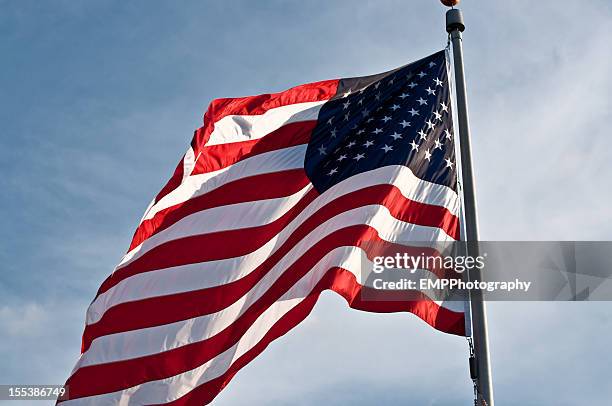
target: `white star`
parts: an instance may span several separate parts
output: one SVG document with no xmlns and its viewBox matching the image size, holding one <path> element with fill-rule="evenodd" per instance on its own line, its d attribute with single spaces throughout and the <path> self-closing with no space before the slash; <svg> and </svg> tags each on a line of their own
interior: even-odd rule
<svg viewBox="0 0 612 406">
<path fill-rule="evenodd" d="M 425 159 L 428 161 L 432 160 L 431 159 L 432 154 L 430 153 L 429 149 L 427 149 L 423 152 L 425 152 L 425 156 L 424 160 Z"/>
<path fill-rule="evenodd" d="M 426 73 L 422 72 L 421 72 L 416 76 L 419 76 L 419 78 L 422 78 L 427 75 Z"/>
<path fill-rule="evenodd" d="M 433 130 L 435 127 L 434 123 L 433 123 L 429 120 L 427 120 L 426 123 L 428 127 L 428 128 Z"/>
<path fill-rule="evenodd" d="M 375 118 L 371 117 L 370 118 L 369 117 L 367 121 L 366 119 L 366 123 L 369 123 L 373 121 L 374 119 Z"/>
<path fill-rule="evenodd" d="M 428 66 L 430 67 L 428 68 L 431 68 L 437 65 L 436 64 L 436 63 L 432 61 L 431 61 Z"/>
<path fill-rule="evenodd" d="M 410 144 L 412 148 L 412 150 L 416 150 L 418 152 L 419 147 L 418 144 L 417 145 L 414 141 L 414 139 Z"/>
<path fill-rule="evenodd" d="M 426 90 L 427 91 L 429 95 L 435 95 L 435 90 L 430 88 L 429 86 Z"/>
<path fill-rule="evenodd" d="M 441 151 L 442 147 L 442 144 L 437 138 L 434 142 L 435 146 L 434 145 L 434 149 L 440 149 Z"/>
<path fill-rule="evenodd" d="M 448 168 L 452 168 L 454 164 L 449 158 L 447 158 L 445 159 L 446 163 L 446 167 Z"/>
<path fill-rule="evenodd" d="M 368 140 L 362 145 L 367 148 L 375 143 L 371 142 L 373 141 Z"/>
<path fill-rule="evenodd" d="M 347 158 L 347 156 L 343 154 L 344 155 L 340 155 L 337 160 L 339 162 L 340 162 L 345 159 Z"/>
<path fill-rule="evenodd" d="M 444 112 L 448 112 L 448 107 L 443 101 L 441 104 L 441 107 Z"/>
<path fill-rule="evenodd" d="M 351 148 L 352 147 L 356 144 L 355 141 L 351 141 L 348 145 L 347 143 L 347 148 Z"/>
<path fill-rule="evenodd" d="M 437 87 L 438 86 L 443 86 L 443 82 L 438 78 L 437 77 L 434 81 Z"/>
<path fill-rule="evenodd" d="M 350 101 L 348 100 L 344 103 L 343 104 L 343 109 L 347 109 L 349 107 L 350 103 Z"/>
<path fill-rule="evenodd" d="M 396 140 L 402 138 L 402 136 L 396 132 L 395 132 L 392 134 L 389 135 L 395 139 L 393 140 Z"/>
<path fill-rule="evenodd" d="M 371 112 L 367 109 L 364 109 L 362 112 L 362 116 L 365 117 L 369 115 L 370 113 Z"/>
<path fill-rule="evenodd" d="M 403 100 L 408 97 L 409 97 L 409 94 L 407 93 L 402 93 L 399 97 Z"/>
<path fill-rule="evenodd" d="M 413 82 L 412 82 L 409 84 L 408 85 L 411 89 L 417 86 L 417 84 Z"/>
<path fill-rule="evenodd" d="M 360 128 L 359 132 L 358 130 L 356 134 L 359 135 L 363 134 L 365 131 L 366 130 L 362 128 L 361 130 Z"/>
<path fill-rule="evenodd" d="M 391 117 L 387 116 L 384 117 L 380 120 L 384 122 L 385 122 L 385 123 L 390 120 L 391 120 Z"/>
<path fill-rule="evenodd" d="M 385 152 L 386 153 L 394 149 L 393 148 L 392 146 L 389 146 L 385 144 L 381 149 L 383 149 Z"/>
<path fill-rule="evenodd" d="M 352 159 L 355 159 L 356 161 L 360 161 L 359 160 L 364 158 L 364 154 L 358 154 Z"/>
<path fill-rule="evenodd" d="M 322 144 L 318 149 L 318 150 L 320 153 L 320 155 L 325 155 L 327 154 L 326 149 Z"/>
<path fill-rule="evenodd" d="M 348 91 L 344 93 L 343 97 L 347 97 L 351 94 L 351 90 L 349 89 Z"/>
<path fill-rule="evenodd" d="M 421 130 L 417 133 L 420 135 L 420 139 L 425 140 L 427 140 L 427 134 L 422 130 Z"/>
<path fill-rule="evenodd" d="M 359 99 L 358 101 L 358 105 L 362 105 L 363 103 L 363 99 Z"/>
<path fill-rule="evenodd" d="M 427 101 L 426 100 L 425 101 L 422 97 L 418 99 L 417 102 L 419 102 L 420 105 L 427 105 Z"/>
<path fill-rule="evenodd" d="M 452 136 L 451 132 L 447 129 L 444 130 L 444 131 L 446 139 L 450 140 L 452 137 Z"/>
<path fill-rule="evenodd" d="M 328 176 L 330 176 L 338 172 L 337 168 L 335 168 L 331 170 L 328 174 Z"/>
<path fill-rule="evenodd" d="M 380 100 L 381 94 L 379 91 L 375 96 L 375 98 L 377 101 Z"/>
<path fill-rule="evenodd" d="M 419 115 L 419 112 L 413 108 L 408 112 L 413 116 L 418 115 Z"/>
<path fill-rule="evenodd" d="M 349 121 L 349 113 L 346 113 L 344 117 L 345 122 L 346 121 Z"/>
<path fill-rule="evenodd" d="M 393 111 L 395 111 L 400 108 L 400 106 L 396 104 L 395 104 L 390 107 Z"/>
<path fill-rule="evenodd" d="M 327 120 L 327 124 L 331 125 L 333 121 L 333 117 L 331 117 Z"/>
<path fill-rule="evenodd" d="M 394 79 L 396 78 L 391 78 L 388 83 L 388 85 L 392 85 L 394 83 Z"/>
<path fill-rule="evenodd" d="M 411 124 L 412 123 L 405 121 L 407 120 L 402 120 L 404 121 L 400 122 L 400 126 L 401 124 L 403 128 L 409 127 Z"/>
<path fill-rule="evenodd" d="M 383 132 L 383 130 L 378 128 L 377 128 L 371 133 L 376 134 L 378 134 Z"/>
<path fill-rule="evenodd" d="M 440 120 L 442 119 L 442 115 L 437 111 L 433 111 L 435 112 L 433 113 L 435 117 L 436 120 Z"/>
<path fill-rule="evenodd" d="M 337 134 L 336 135 L 337 131 L 335 127 L 331 132 L 332 139 L 333 138 L 335 138 Z"/>
<path fill-rule="evenodd" d="M 374 87 L 374 89 L 378 89 L 380 85 L 380 82 L 377 82 Z"/>
</svg>

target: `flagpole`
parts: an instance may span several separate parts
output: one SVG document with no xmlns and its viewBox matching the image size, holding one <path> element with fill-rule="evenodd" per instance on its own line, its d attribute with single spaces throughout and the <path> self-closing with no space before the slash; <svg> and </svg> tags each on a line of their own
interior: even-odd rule
<svg viewBox="0 0 612 406">
<path fill-rule="evenodd" d="M 451 40 L 453 47 L 454 71 L 459 130 L 460 147 L 462 170 L 466 238 L 468 244 L 468 254 L 474 257 L 478 256 L 478 226 L 474 179 L 472 167 L 471 153 L 470 134 L 462 44 L 462 33 L 465 28 L 462 14 L 459 9 L 452 8 L 446 12 L 446 28 Z M 486 311 L 481 291 L 476 290 L 471 296 L 471 302 L 472 331 L 474 346 L 474 354 L 476 358 L 476 371 L 475 381 L 479 405 L 494 406 L 492 381 L 489 352 Z M 475 269 L 476 272 L 470 271 L 470 280 L 482 280 L 480 270 Z"/>
</svg>

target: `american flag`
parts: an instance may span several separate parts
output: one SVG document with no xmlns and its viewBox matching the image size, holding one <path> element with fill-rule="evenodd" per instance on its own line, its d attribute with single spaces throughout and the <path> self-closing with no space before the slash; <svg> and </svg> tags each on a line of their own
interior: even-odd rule
<svg viewBox="0 0 612 406">
<path fill-rule="evenodd" d="M 410 312 L 442 332 L 465 335 L 463 302 L 441 302 L 428 299 L 405 301 L 364 301 L 359 269 L 364 241 L 395 244 L 410 241 L 452 241 L 460 238 L 457 172 L 446 52 L 440 51 L 419 61 L 380 75 L 309 83 L 275 94 L 213 100 L 204 117 L 204 126 L 196 131 L 188 150 L 168 183 L 150 204 L 135 233 L 129 250 L 100 288 L 87 313 L 81 355 L 68 381 L 68 404 L 209 404 L 235 374 L 273 341 L 300 323 L 311 312 L 321 291 L 332 290 L 343 296 L 352 308 L 377 312 Z"/>
</svg>

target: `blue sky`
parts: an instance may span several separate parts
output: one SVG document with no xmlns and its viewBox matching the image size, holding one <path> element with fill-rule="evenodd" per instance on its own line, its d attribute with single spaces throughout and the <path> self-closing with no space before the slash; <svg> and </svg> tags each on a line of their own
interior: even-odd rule
<svg viewBox="0 0 612 406">
<path fill-rule="evenodd" d="M 0 52 L 3 60 L 0 78 L 0 159 L 3 220 L 0 237 L 0 383 L 63 383 L 77 358 L 86 308 L 99 285 L 125 251 L 142 212 L 172 172 L 211 99 L 278 91 L 308 81 L 378 73 L 407 63 L 445 47 L 444 8 L 436 1 L 235 1 L 229 2 L 171 1 L 12 1 L 0 1 Z M 511 2 L 465 0 L 465 47 L 482 238 L 490 240 L 609 240 L 612 233 L 610 136 L 612 72 L 612 6 L 605 0 L 572 2 L 516 0 Z M 349 310 L 340 298 L 324 294 L 311 317 L 244 369 L 218 398 L 218 405 L 396 404 L 439 405 L 471 404 L 465 340 L 436 332 L 412 316 L 368 314 Z M 612 328 L 611 303 L 493 303 L 489 309 L 493 369 L 499 405 L 567 405 L 606 404 L 611 396 L 609 343 Z"/>
</svg>

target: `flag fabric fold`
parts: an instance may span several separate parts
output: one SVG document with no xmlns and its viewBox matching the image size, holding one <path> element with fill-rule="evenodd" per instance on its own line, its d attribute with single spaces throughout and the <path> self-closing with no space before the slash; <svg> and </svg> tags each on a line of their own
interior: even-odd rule
<svg viewBox="0 0 612 406">
<path fill-rule="evenodd" d="M 209 404 L 243 366 L 309 315 L 322 291 L 331 290 L 344 297 L 351 308 L 375 312 L 410 312 L 440 331 L 464 336 L 464 303 L 435 301 L 424 295 L 412 301 L 364 301 L 359 266 L 372 255 L 365 243 L 402 244 L 411 241 L 451 241 L 460 239 L 460 204 L 446 51 L 440 51 L 419 61 L 380 75 L 324 81 L 298 86 L 280 93 L 240 98 L 217 99 L 211 103 L 187 151 L 173 175 L 145 212 L 128 250 L 112 274 L 102 284 L 87 312 L 81 355 L 67 383 L 69 399 L 61 404 L 177 404 Z"/>
</svg>

